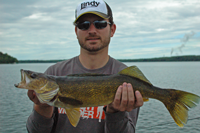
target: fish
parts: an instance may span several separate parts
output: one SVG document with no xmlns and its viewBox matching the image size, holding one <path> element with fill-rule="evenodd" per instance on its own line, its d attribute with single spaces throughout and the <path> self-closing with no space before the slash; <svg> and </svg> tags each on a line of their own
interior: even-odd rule
<svg viewBox="0 0 200 133">
<path fill-rule="evenodd" d="M 80 119 L 80 111 L 79 111 L 81 107 L 87 107 L 104 106 L 109 104 L 113 102 L 116 92 L 119 86 L 123 84 L 124 82 L 131 83 L 134 91 L 139 90 L 143 98 L 144 102 L 148 102 L 150 97 L 151 98 L 158 100 L 163 103 L 171 115 L 175 122 L 179 127 L 183 127 L 187 123 L 188 115 L 188 110 L 194 107 L 198 104 L 200 100 L 200 96 L 192 93 L 174 89 L 165 89 L 152 85 L 151 83 L 144 75 L 137 66 L 131 66 L 124 69 L 118 73 L 109 75 L 107 74 L 98 74 L 94 73 L 78 74 L 74 74 L 63 76 L 55 76 L 21 69 L 21 83 L 15 84 L 15 87 L 24 89 L 33 90 L 35 91 L 38 98 L 41 103 L 46 103 L 52 106 L 64 108 L 67 116 L 71 124 L 76 127 Z"/>
</svg>

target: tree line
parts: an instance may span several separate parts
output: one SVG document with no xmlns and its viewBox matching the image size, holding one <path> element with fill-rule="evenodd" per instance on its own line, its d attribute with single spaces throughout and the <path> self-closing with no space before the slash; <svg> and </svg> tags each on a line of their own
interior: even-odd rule
<svg viewBox="0 0 200 133">
<path fill-rule="evenodd" d="M 124 62 L 164 62 L 181 61 L 200 61 L 200 55 L 189 55 L 185 56 L 179 56 L 165 57 L 153 58 L 137 59 L 118 59 L 119 61 Z M 54 63 L 62 61 L 65 61 L 63 60 L 19 60 L 19 61 L 15 58 L 11 56 L 6 53 L 4 55 L 1 51 L 0 53 L 0 64 L 7 63 Z"/>
<path fill-rule="evenodd" d="M 0 64 L 4 64 L 13 63 L 18 63 L 18 60 L 15 58 L 11 56 L 6 53 L 5 54 L 1 52 L 0 53 Z"/>
<path fill-rule="evenodd" d="M 200 61 L 200 55 L 196 56 L 197 55 L 190 55 L 186 56 L 178 56 L 166 57 L 154 58 L 138 59 L 118 59 L 119 61 L 124 62 L 165 62 L 180 61 Z M 62 61 L 65 61 L 63 60 L 19 60 L 19 63 L 54 63 Z"/>
<path fill-rule="evenodd" d="M 200 55 L 189 55 L 185 56 L 180 56 L 164 57 L 155 58 L 139 59 L 119 59 L 119 61 L 124 62 L 166 62 L 181 61 L 200 61 Z"/>
</svg>

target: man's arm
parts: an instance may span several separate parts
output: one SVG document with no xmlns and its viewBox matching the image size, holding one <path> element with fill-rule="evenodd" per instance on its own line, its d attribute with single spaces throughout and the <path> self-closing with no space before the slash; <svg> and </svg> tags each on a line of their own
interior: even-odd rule
<svg viewBox="0 0 200 133">
<path fill-rule="evenodd" d="M 33 111 L 29 117 L 27 121 L 27 129 L 30 133 L 35 132 L 41 133 L 43 132 L 48 133 L 48 132 L 50 133 L 53 125 L 54 120 L 53 117 L 53 107 L 46 104 L 42 104 L 38 99 L 34 91 L 30 90 L 29 89 L 27 94 L 30 100 L 34 102 L 34 107 Z"/>
<path fill-rule="evenodd" d="M 36 112 L 43 116 L 47 118 L 51 118 L 53 113 L 53 107 L 48 105 L 49 104 L 44 104 L 40 103 L 40 102 L 37 97 L 34 91 L 32 90 L 28 90 L 27 94 L 29 98 L 33 103 L 34 101 L 34 107 L 35 111 L 38 111 Z"/>
<path fill-rule="evenodd" d="M 134 133 L 135 131 L 135 126 L 138 114 L 139 108 L 140 107 L 143 105 L 143 100 L 142 96 L 139 91 L 136 91 L 134 96 L 134 92 L 132 87 L 131 84 L 123 83 L 123 85 L 119 86 L 115 96 L 114 100 L 111 104 L 107 105 L 107 108 L 105 109 L 106 117 L 105 132 L 108 133 L 130 133 L 128 132 Z M 134 114 L 134 118 L 131 117 L 132 114 Z"/>
</svg>

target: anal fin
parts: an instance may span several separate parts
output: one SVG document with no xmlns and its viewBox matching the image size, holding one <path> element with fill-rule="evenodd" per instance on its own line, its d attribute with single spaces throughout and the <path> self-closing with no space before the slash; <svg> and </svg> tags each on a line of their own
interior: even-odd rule
<svg viewBox="0 0 200 133">
<path fill-rule="evenodd" d="M 75 127 L 76 127 L 80 119 L 80 111 L 79 113 L 80 108 L 65 108 L 66 113 L 71 124 Z"/>
<path fill-rule="evenodd" d="M 143 102 L 148 102 L 150 100 L 148 98 L 144 98 L 143 96 Z"/>
</svg>

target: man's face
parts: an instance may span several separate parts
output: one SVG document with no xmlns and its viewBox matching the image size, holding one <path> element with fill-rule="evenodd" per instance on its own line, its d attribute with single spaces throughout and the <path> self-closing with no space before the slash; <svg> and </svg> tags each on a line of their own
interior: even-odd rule
<svg viewBox="0 0 200 133">
<path fill-rule="evenodd" d="M 90 52 L 96 52 L 103 49 L 103 48 L 108 47 L 108 46 L 110 42 L 110 36 L 111 38 L 114 34 L 116 27 L 114 24 L 111 27 L 108 23 L 107 25 L 108 26 L 102 29 L 96 29 L 92 22 L 96 21 L 97 20 L 103 20 L 102 18 L 92 14 L 85 14 L 87 15 L 83 15 L 78 21 L 79 22 L 90 21 L 91 23 L 90 28 L 86 30 L 82 30 L 77 27 L 75 27 L 75 31 L 77 36 L 77 38 L 81 47 L 86 50 Z M 106 20 L 104 20 L 108 22 L 110 21 Z"/>
</svg>

